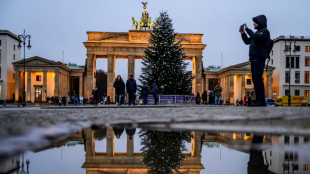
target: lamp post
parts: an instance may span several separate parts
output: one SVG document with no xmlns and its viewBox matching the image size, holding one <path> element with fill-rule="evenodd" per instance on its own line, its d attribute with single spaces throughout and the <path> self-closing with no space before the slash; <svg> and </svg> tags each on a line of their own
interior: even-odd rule
<svg viewBox="0 0 310 174">
<path fill-rule="evenodd" d="M 295 54 L 296 50 L 295 48 L 296 40 L 292 39 L 292 36 L 290 36 L 289 39 L 285 39 L 285 47 L 284 52 L 286 55 L 289 50 L 289 56 L 290 54 L 289 61 L 289 87 L 288 102 L 288 106 L 292 105 L 291 104 L 291 88 L 290 90 L 291 86 L 291 59 L 292 51 L 291 47 L 293 42 L 294 44 L 294 49 L 293 51 Z M 287 43 L 289 44 L 289 49 L 286 47 L 288 46 Z"/>
<path fill-rule="evenodd" d="M 24 154 L 22 154 L 22 162 L 19 161 L 21 160 L 19 158 L 16 162 L 17 168 L 17 172 L 15 173 L 20 174 L 29 174 L 29 167 L 30 161 L 28 158 L 26 161 L 26 168 L 27 166 L 26 171 L 25 173 L 24 166 Z M 21 163 L 22 163 L 21 170 L 20 167 L 20 163 Z"/>
<path fill-rule="evenodd" d="M 25 83 L 26 85 L 25 80 L 26 80 L 25 73 L 25 51 L 27 39 L 28 37 L 28 43 L 27 47 L 30 51 L 31 48 L 30 41 L 31 36 L 30 35 L 26 35 L 25 31 L 24 29 L 24 33 L 22 35 L 18 35 L 19 39 L 19 43 L 18 47 L 20 50 L 22 46 L 23 44 L 24 50 L 24 69 L 23 73 L 24 79 L 24 83 L 23 98 L 23 102 L 22 104 L 24 108 L 26 105 L 26 94 Z M 21 44 L 22 42 L 22 45 Z"/>
<path fill-rule="evenodd" d="M 274 90 L 273 94 L 274 98 L 275 98 L 277 94 Z"/>
</svg>

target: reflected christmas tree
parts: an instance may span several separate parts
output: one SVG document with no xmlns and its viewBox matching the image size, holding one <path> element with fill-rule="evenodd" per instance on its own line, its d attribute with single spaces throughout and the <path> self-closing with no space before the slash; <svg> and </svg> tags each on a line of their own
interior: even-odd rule
<svg viewBox="0 0 310 174">
<path fill-rule="evenodd" d="M 164 132 L 148 130 L 144 130 L 142 129 L 139 133 L 141 139 L 141 143 L 143 146 L 141 150 L 144 154 L 143 162 L 149 169 L 147 173 L 150 174 L 172 174 L 174 171 L 178 173 L 178 169 L 182 166 L 182 162 L 185 157 L 183 154 L 184 151 L 186 151 L 185 142 L 190 140 L 190 136 L 191 136 L 189 132 Z"/>
</svg>

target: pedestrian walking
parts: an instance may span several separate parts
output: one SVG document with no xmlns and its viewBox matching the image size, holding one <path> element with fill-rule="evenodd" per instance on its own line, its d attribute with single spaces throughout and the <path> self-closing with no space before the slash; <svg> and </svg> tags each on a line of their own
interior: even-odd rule
<svg viewBox="0 0 310 174">
<path fill-rule="evenodd" d="M 113 87 L 115 88 L 116 95 L 116 99 L 118 106 L 122 104 L 123 104 L 123 100 L 125 92 L 125 84 L 120 75 L 119 74 L 115 80 Z"/>
<path fill-rule="evenodd" d="M 265 61 L 268 56 L 269 58 L 269 52 L 271 51 L 273 43 L 270 38 L 270 33 L 268 29 L 267 28 L 267 19 L 265 15 L 260 15 L 253 18 L 254 26 L 254 27 L 257 31 L 255 33 L 250 29 L 247 26 L 247 24 L 243 24 L 240 28 L 239 31 L 241 34 L 242 39 L 246 45 L 250 45 L 249 48 L 249 57 L 251 64 L 251 69 L 252 77 L 256 95 L 256 103 L 251 106 L 266 106 L 265 97 L 265 93 L 263 79 L 262 77 L 265 65 Z"/>
<path fill-rule="evenodd" d="M 156 83 L 153 83 L 152 95 L 153 95 L 154 100 L 154 104 L 157 105 L 158 104 L 158 100 L 159 90 Z"/>
<path fill-rule="evenodd" d="M 23 97 L 19 96 L 18 104 L 18 108 L 21 103 L 22 106 L 22 98 Z"/>
<path fill-rule="evenodd" d="M 66 101 L 66 106 L 68 106 L 70 102 L 70 98 L 71 97 L 67 96 Z"/>
<path fill-rule="evenodd" d="M 243 106 L 247 106 L 247 100 L 246 96 L 244 96 L 243 105 Z"/>
<path fill-rule="evenodd" d="M 142 94 L 143 103 L 144 105 L 148 104 L 148 100 L 149 88 L 147 84 L 145 82 L 142 87 L 141 96 Z"/>
<path fill-rule="evenodd" d="M 136 80 L 134 79 L 132 74 L 130 74 L 130 78 L 127 80 L 126 85 L 127 94 L 129 95 L 129 99 L 128 103 L 130 107 L 131 104 L 135 105 L 135 97 L 137 88 L 136 85 Z"/>
<path fill-rule="evenodd" d="M 82 96 L 80 96 L 79 100 L 80 98 L 80 104 L 82 107 L 83 103 L 84 97 Z"/>
<path fill-rule="evenodd" d="M 214 89 L 215 101 L 215 105 L 219 105 L 220 103 L 221 94 L 222 90 L 221 86 L 218 84 L 217 84 Z"/>
<path fill-rule="evenodd" d="M 214 93 L 212 89 L 210 92 L 210 104 L 214 104 Z"/>
<path fill-rule="evenodd" d="M 62 101 L 62 97 L 60 96 L 59 95 L 58 100 L 59 107 L 61 107 Z"/>
<path fill-rule="evenodd" d="M 201 96 L 200 98 L 200 94 L 201 93 L 197 92 L 196 97 L 196 104 L 200 104 Z"/>
<path fill-rule="evenodd" d="M 207 102 L 207 91 L 205 90 L 202 95 L 202 99 L 204 106 Z"/>
<path fill-rule="evenodd" d="M 98 105 L 98 90 L 96 86 L 92 91 L 93 99 L 93 105 L 96 106 Z"/>
</svg>

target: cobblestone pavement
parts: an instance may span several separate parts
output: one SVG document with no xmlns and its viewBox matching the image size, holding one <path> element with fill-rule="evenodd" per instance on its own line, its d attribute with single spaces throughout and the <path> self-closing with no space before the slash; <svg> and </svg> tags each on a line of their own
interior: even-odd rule
<svg viewBox="0 0 310 174">
<path fill-rule="evenodd" d="M 225 131 L 246 132 L 276 134 L 291 134 L 310 135 L 310 107 L 257 107 L 217 106 L 176 105 L 139 106 L 127 107 L 129 106 L 116 107 L 114 104 L 109 106 L 99 107 L 84 106 L 86 107 L 50 107 L 0 108 L 0 156 L 9 152 L 12 147 L 20 149 L 21 151 L 29 146 L 35 147 L 57 138 L 67 135 L 84 127 L 92 125 L 104 126 L 123 123 L 136 126 L 160 128 L 168 128 L 209 131 Z"/>
</svg>

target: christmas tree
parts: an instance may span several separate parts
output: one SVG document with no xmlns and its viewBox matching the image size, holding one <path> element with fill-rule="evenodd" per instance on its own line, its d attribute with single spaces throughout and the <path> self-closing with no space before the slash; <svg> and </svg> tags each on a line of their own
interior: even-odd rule
<svg viewBox="0 0 310 174">
<path fill-rule="evenodd" d="M 143 66 L 142 69 L 142 73 L 140 77 L 140 81 L 144 84 L 144 83 L 152 87 L 154 82 L 160 88 L 160 94 L 191 94 L 191 90 L 192 80 L 190 73 L 186 72 L 186 68 L 187 64 L 183 60 L 186 56 L 183 52 L 182 46 L 180 45 L 180 41 L 176 41 L 176 34 L 173 28 L 172 21 L 168 16 L 167 12 L 161 12 L 155 26 L 154 26 L 149 40 L 150 44 L 144 51 L 146 58 L 142 62 Z"/>
<path fill-rule="evenodd" d="M 173 171 L 179 173 L 178 170 L 182 164 L 182 162 L 185 157 L 182 152 L 186 151 L 185 143 L 187 139 L 189 141 L 191 136 L 189 132 L 166 132 L 147 130 L 142 129 L 139 134 L 140 134 L 142 148 L 141 150 L 144 154 L 143 162 L 149 169 L 147 173 L 150 174 L 173 174 Z"/>
</svg>

